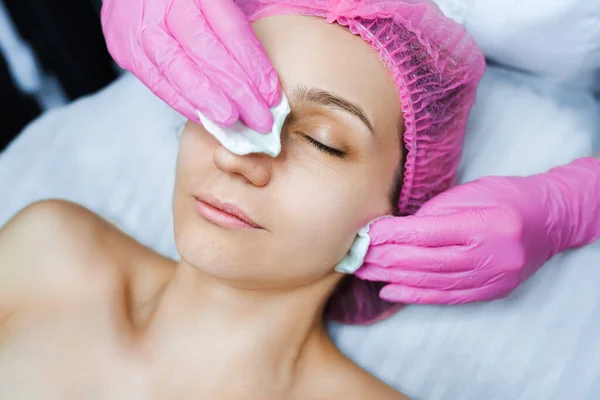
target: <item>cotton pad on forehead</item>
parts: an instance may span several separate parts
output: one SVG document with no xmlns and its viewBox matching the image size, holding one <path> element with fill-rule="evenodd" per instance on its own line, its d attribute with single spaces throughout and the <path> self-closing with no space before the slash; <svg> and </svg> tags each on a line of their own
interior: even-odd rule
<svg viewBox="0 0 600 400">
<path fill-rule="evenodd" d="M 283 94 L 280 103 L 270 109 L 274 121 L 271 131 L 265 134 L 257 132 L 253 130 L 238 119 L 233 126 L 226 128 L 222 127 L 216 124 L 199 112 L 198 113 L 201 122 L 206 130 L 218 140 L 226 149 L 235 154 L 240 155 L 245 155 L 253 153 L 263 153 L 273 157 L 277 157 L 281 150 L 281 131 L 284 123 L 291 110 L 287 97 Z"/>
</svg>

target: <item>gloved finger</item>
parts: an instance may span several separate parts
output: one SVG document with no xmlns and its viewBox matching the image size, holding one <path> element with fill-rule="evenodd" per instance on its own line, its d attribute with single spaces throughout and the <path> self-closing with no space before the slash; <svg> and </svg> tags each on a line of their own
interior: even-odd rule
<svg viewBox="0 0 600 400">
<path fill-rule="evenodd" d="M 422 289 L 434 289 L 447 291 L 454 290 L 472 289 L 484 286 L 490 286 L 501 282 L 506 279 L 509 279 L 507 273 L 493 274 L 488 271 L 482 272 L 474 271 L 451 273 L 441 273 L 427 272 L 407 271 L 391 268 L 369 267 L 355 273 L 356 276 L 364 280 L 386 282 Z M 513 280 L 518 281 L 515 277 Z"/>
<path fill-rule="evenodd" d="M 187 118 L 198 123 L 200 122 L 196 111 L 197 109 L 182 96 L 158 70 L 147 57 L 140 47 L 132 49 L 134 56 L 134 64 L 132 73 L 142 80 L 147 87 L 160 98 L 174 109 Z M 144 74 L 137 74 L 136 71 L 144 70 Z"/>
<path fill-rule="evenodd" d="M 261 43 L 257 38 L 251 27 L 246 16 L 238 6 L 232 0 L 202 0 L 201 8 L 214 32 L 221 40 L 257 88 L 269 107 L 275 106 L 281 100 L 281 90 L 279 78 L 274 68 L 268 58 Z"/>
<path fill-rule="evenodd" d="M 193 61 L 234 103 L 241 119 L 252 129 L 265 133 L 271 131 L 273 124 L 273 119 L 268 106 L 251 79 L 237 62 L 212 30 L 199 8 L 191 1 L 174 2 L 167 16 L 166 21 L 169 32 Z M 190 92 L 194 96 L 206 96 L 206 93 Z M 248 25 L 247 20 L 243 23 Z"/>
<path fill-rule="evenodd" d="M 150 90 L 171 107 L 188 119 L 197 123 L 200 123 L 195 107 L 184 98 L 181 94 L 177 92 L 175 88 L 155 69 L 152 73 L 152 75 L 157 77 L 152 79 L 152 82 L 146 83 Z M 145 72 L 149 75 L 149 70 Z"/>
<path fill-rule="evenodd" d="M 484 286 L 471 289 L 455 290 L 446 291 L 446 290 L 416 288 L 399 284 L 389 284 L 382 288 L 379 294 L 380 298 L 386 301 L 394 303 L 417 304 L 439 304 L 450 305 L 493 300 L 505 297 L 515 288 L 508 286 Z"/>
<path fill-rule="evenodd" d="M 366 264 L 387 268 L 392 268 L 400 270 L 426 272 L 463 272 L 470 271 L 477 267 L 478 263 L 471 253 L 472 249 L 467 246 L 424 247 L 400 244 L 381 244 L 369 248 L 364 260 Z"/>
<path fill-rule="evenodd" d="M 203 101 L 187 99 L 194 107 L 216 123 L 228 126 L 232 125 L 240 116 L 231 101 L 216 84 L 209 79 L 187 55 L 175 40 L 165 31 L 161 29 L 152 29 L 143 34 L 142 45 L 147 56 L 157 69 L 179 93 L 202 93 L 212 101 Z M 198 122 L 198 116 L 193 120 Z"/>
<path fill-rule="evenodd" d="M 369 232 L 371 239 L 371 244 L 377 245 L 383 243 L 397 243 L 408 244 L 417 246 L 436 247 L 458 245 L 463 245 L 469 243 L 473 230 L 473 225 L 480 221 L 473 221 L 473 215 L 465 212 L 457 212 L 435 216 L 430 215 L 424 216 L 410 216 L 404 217 L 384 218 L 374 222 L 371 226 Z"/>
</svg>

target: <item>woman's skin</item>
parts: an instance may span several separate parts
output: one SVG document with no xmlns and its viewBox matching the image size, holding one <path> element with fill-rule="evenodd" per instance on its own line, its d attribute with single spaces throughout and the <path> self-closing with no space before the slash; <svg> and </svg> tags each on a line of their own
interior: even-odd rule
<svg viewBox="0 0 600 400">
<path fill-rule="evenodd" d="M 325 302 L 343 275 L 332 270 L 349 248 L 358 229 L 371 219 L 391 212 L 390 191 L 401 157 L 400 132 L 402 117 L 393 79 L 374 51 L 359 38 L 341 28 L 311 17 L 279 16 L 260 20 L 252 25 L 279 74 L 293 111 L 282 133 L 282 154 L 274 159 L 264 155 L 237 156 L 228 152 L 200 126 L 188 122 L 181 138 L 173 203 L 175 241 L 182 260 L 178 264 L 151 251 L 86 209 L 61 201 L 42 201 L 23 210 L 0 231 L 0 398 L 12 399 L 404 399 L 402 395 L 368 374 L 342 355 L 328 337 L 322 318 Z M 243 226 L 206 205 L 215 201 L 239 207 L 259 227 Z M 352 113 L 344 109 L 343 102 L 353 103 Z"/>
</svg>

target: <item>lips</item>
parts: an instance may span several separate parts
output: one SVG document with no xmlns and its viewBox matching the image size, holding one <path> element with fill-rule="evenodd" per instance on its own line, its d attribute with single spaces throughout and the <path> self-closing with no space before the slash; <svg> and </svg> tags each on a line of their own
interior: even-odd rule
<svg viewBox="0 0 600 400">
<path fill-rule="evenodd" d="M 264 229 L 249 217 L 249 216 L 236 206 L 230 203 L 223 202 L 211 195 L 205 195 L 201 196 L 195 196 L 197 203 L 197 208 L 200 213 L 204 217 L 212 222 L 225 227 L 262 229 Z"/>
</svg>

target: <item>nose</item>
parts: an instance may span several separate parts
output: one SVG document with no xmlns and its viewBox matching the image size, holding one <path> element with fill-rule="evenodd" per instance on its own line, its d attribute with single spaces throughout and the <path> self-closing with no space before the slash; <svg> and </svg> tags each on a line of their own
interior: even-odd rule
<svg viewBox="0 0 600 400">
<path fill-rule="evenodd" d="M 262 154 L 251 154 L 243 156 L 236 155 L 219 144 L 213 152 L 213 160 L 218 169 L 227 173 L 240 175 L 253 185 L 259 187 L 263 187 L 267 185 L 271 179 L 272 169 L 272 161 L 269 156 Z"/>
</svg>

